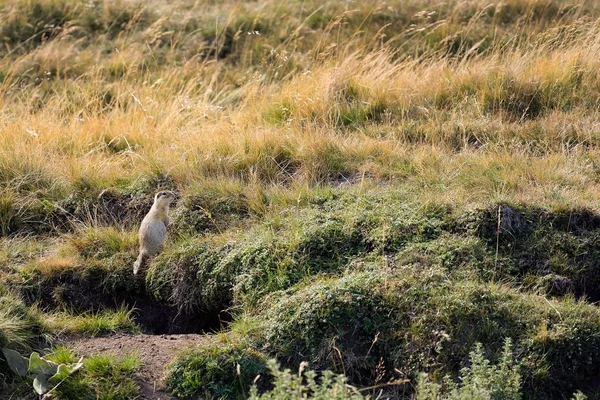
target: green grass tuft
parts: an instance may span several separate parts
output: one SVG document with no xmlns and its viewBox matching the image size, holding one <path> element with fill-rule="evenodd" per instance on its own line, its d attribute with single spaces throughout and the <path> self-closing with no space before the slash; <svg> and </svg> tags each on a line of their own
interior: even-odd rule
<svg viewBox="0 0 600 400">
<path fill-rule="evenodd" d="M 68 378 L 56 388 L 55 395 L 58 399 L 65 400 L 88 399 L 117 400 L 127 400 L 139 397 L 139 387 L 135 380 L 134 375 L 140 366 L 140 360 L 134 353 L 118 359 L 112 356 L 99 355 L 85 358 L 83 368 L 74 375 Z M 70 349 L 58 346 L 47 358 L 60 363 L 70 363 L 77 362 L 78 358 Z"/>
<path fill-rule="evenodd" d="M 123 306 L 114 311 L 108 310 L 97 312 L 90 312 L 77 314 L 64 312 L 51 314 L 46 317 L 45 323 L 49 330 L 58 334 L 79 335 L 95 337 L 118 332 L 135 333 L 139 333 L 140 329 L 133 320 L 133 310 Z"/>
</svg>

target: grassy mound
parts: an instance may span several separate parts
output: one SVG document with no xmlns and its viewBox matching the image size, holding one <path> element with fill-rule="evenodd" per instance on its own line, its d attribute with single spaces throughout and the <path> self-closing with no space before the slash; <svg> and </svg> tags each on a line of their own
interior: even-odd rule
<svg viewBox="0 0 600 400">
<path fill-rule="evenodd" d="M 242 341 L 221 337 L 214 337 L 211 341 L 183 355 L 169 367 L 169 374 L 167 385 L 175 395 L 182 398 L 203 397 L 211 398 L 215 397 L 242 398 L 249 394 L 251 385 L 255 382 L 255 377 L 266 372 L 266 358 L 264 354 L 247 345 Z M 261 381 L 261 386 L 265 386 L 266 376 Z"/>
<path fill-rule="evenodd" d="M 224 309 L 232 305 L 252 308 L 268 293 L 286 288 L 317 274 L 340 275 L 349 269 L 360 268 L 359 258 L 388 258 L 396 263 L 418 266 L 444 266 L 449 273 L 466 275 L 473 274 L 484 280 L 503 280 L 552 296 L 576 295 L 593 301 L 598 295 L 600 276 L 596 267 L 598 234 L 595 229 L 600 219 L 597 214 L 589 210 L 554 211 L 528 207 L 500 205 L 465 211 L 455 210 L 445 205 L 430 204 L 425 207 L 407 203 L 402 196 L 383 194 L 355 196 L 346 194 L 278 217 L 271 222 L 256 226 L 233 242 L 229 236 L 226 243 L 200 238 L 186 239 L 160 256 L 150 269 L 147 279 L 147 287 L 158 299 L 169 300 L 184 308 L 210 310 Z"/>
<path fill-rule="evenodd" d="M 439 379 L 447 374 L 456 375 L 466 364 L 469 352 L 476 342 L 482 342 L 485 353 L 494 361 L 501 356 L 505 338 L 513 339 L 524 383 L 523 391 L 534 398 L 560 398 L 571 395 L 577 389 L 589 390 L 593 381 L 600 371 L 597 364 L 600 359 L 600 329 L 597 322 L 600 315 L 595 307 L 572 299 L 550 300 L 497 285 L 450 279 L 443 270 L 425 269 L 417 271 L 400 267 L 383 272 L 355 273 L 339 278 L 322 280 L 274 295 L 260 314 L 239 325 L 254 324 L 251 335 L 254 347 L 296 369 L 304 360 L 317 370 L 329 369 L 347 375 L 353 384 L 364 385 L 414 378 L 425 370 Z M 211 346 L 197 350 L 203 357 L 182 357 L 170 372 L 171 389 L 183 395 L 188 374 L 203 378 L 195 385 L 204 387 L 215 380 L 201 371 L 214 365 L 227 365 Z M 391 391 L 397 395 L 411 393 L 410 387 L 399 385 Z"/>
<path fill-rule="evenodd" d="M 428 371 L 439 377 L 448 374 L 456 374 L 468 359 L 468 352 L 477 341 L 483 343 L 485 352 L 495 360 L 501 352 L 505 337 L 511 338 L 516 345 L 521 365 L 525 392 L 538 398 L 561 398 L 589 385 L 600 371 L 597 366 L 600 355 L 600 329 L 597 324 L 599 315 L 596 307 L 567 298 L 552 301 L 497 285 L 450 279 L 443 270 L 425 269 L 415 273 L 401 267 L 380 273 L 355 273 L 340 278 L 321 281 L 277 295 L 272 305 L 256 317 L 263 321 L 255 345 L 293 367 L 306 360 L 317 369 L 330 369 L 347 375 L 353 383 L 366 385 L 372 382 L 387 382 L 402 378 L 413 378 L 421 371 Z M 398 393 L 409 391 L 406 387 L 399 387 Z"/>
<path fill-rule="evenodd" d="M 200 236 L 183 233 L 174 236 L 164 252 L 150 262 L 145 279 L 136 279 L 130 271 L 137 252 L 134 232 L 109 228 L 90 228 L 72 236 L 55 256 L 34 260 L 19 272 L 20 289 L 30 301 L 40 301 L 46 306 L 86 311 L 118 307 L 123 304 L 142 309 L 154 306 L 158 315 L 174 311 L 184 320 L 199 316 L 217 323 L 232 308 L 253 311 L 267 295 L 290 287 L 319 275 L 342 276 L 349 271 L 369 271 L 373 263 L 385 262 L 413 268 L 442 267 L 450 276 L 486 281 L 503 281 L 516 287 L 524 287 L 536 293 L 558 297 L 573 295 L 593 301 L 597 298 L 600 276 L 596 267 L 599 216 L 588 210 L 557 211 L 521 206 L 496 205 L 472 210 L 454 209 L 445 205 L 418 206 L 402 195 L 383 192 L 366 195 L 351 194 L 339 191 L 329 198 L 255 225 L 250 230 L 209 236 Z"/>
<path fill-rule="evenodd" d="M 22 290 L 31 301 L 41 301 L 44 306 L 49 305 L 57 308 L 68 307 L 78 311 L 97 309 L 102 306 L 113 306 L 143 293 L 143 288 L 133 277 L 131 270 L 135 255 L 135 243 L 131 234 L 109 229 L 91 229 L 71 237 L 69 243 L 57 255 L 36 260 L 26 266 L 21 272 Z"/>
</svg>

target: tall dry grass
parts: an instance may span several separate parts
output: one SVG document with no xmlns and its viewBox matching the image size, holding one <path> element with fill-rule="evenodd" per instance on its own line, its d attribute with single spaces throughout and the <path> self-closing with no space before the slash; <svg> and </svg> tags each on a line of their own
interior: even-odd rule
<svg viewBox="0 0 600 400">
<path fill-rule="evenodd" d="M 514 0 L 501 2 L 459 1 L 432 3 L 420 0 L 364 3 L 261 1 L 257 3 L 229 2 L 215 4 L 176 2 L 169 7 L 155 3 L 50 1 L 3 2 L 0 18 L 5 24 L 4 55 L 0 63 L 2 93 L 0 100 L 0 175 L 2 204 L 7 203 L 4 220 L 17 212 L 16 204 L 44 201 L 54 202 L 74 194 L 96 196 L 108 187 L 131 191 L 148 181 L 167 180 L 182 192 L 217 186 L 235 185 L 248 196 L 251 209 L 261 214 L 280 199 L 320 186 L 356 183 L 410 188 L 417 196 L 467 204 L 510 199 L 545 204 L 595 207 L 599 189 L 597 174 L 598 119 L 600 35 L 597 3 L 589 1 Z"/>
</svg>

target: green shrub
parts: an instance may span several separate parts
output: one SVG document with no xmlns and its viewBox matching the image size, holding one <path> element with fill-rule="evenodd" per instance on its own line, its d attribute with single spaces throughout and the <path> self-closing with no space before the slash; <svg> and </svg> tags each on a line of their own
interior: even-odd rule
<svg viewBox="0 0 600 400">
<path fill-rule="evenodd" d="M 337 375 L 329 371 L 324 371 L 317 382 L 317 374 L 313 371 L 302 371 L 302 365 L 298 374 L 292 374 L 289 369 L 281 370 L 279 364 L 274 360 L 270 360 L 267 364 L 271 374 L 274 378 L 273 389 L 260 394 L 256 386 L 252 387 L 249 400 L 299 400 L 308 398 L 318 400 L 361 400 L 365 398 L 354 388 L 346 384 L 346 378 L 342 375 Z"/>
<path fill-rule="evenodd" d="M 199 347 L 180 356 L 169 368 L 169 374 L 167 380 L 167 386 L 177 397 L 218 398 L 222 397 L 231 398 L 245 398 L 255 378 L 266 371 L 266 357 L 260 352 L 255 350 L 242 342 L 213 337 L 205 343 L 201 343 Z"/>
<path fill-rule="evenodd" d="M 477 343 L 474 350 L 469 355 L 471 365 L 460 370 L 460 383 L 455 383 L 450 377 L 446 377 L 443 392 L 441 386 L 435 383 L 427 381 L 427 374 L 420 374 L 416 390 L 416 400 L 460 400 L 464 399 L 483 400 L 487 399 L 518 400 L 522 398 L 521 389 L 521 378 L 518 367 L 514 364 L 510 339 L 506 339 L 503 352 L 497 365 L 493 365 L 484 357 L 481 343 Z"/>
<path fill-rule="evenodd" d="M 23 378 L 32 380 L 33 389 L 39 396 L 43 397 L 48 396 L 52 392 L 66 380 L 83 366 L 82 358 L 76 363 L 57 363 L 41 356 L 36 352 L 32 352 L 28 358 L 24 357 L 17 351 L 3 347 L 2 352 L 13 373 Z"/>
</svg>

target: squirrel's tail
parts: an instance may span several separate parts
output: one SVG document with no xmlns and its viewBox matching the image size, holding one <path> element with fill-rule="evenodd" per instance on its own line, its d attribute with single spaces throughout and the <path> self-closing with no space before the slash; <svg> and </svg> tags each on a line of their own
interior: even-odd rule
<svg viewBox="0 0 600 400">
<path fill-rule="evenodd" d="M 141 250 L 136 260 L 133 265 L 133 274 L 136 276 L 140 268 L 144 263 L 145 260 L 147 256 L 146 252 L 142 251 Z"/>
</svg>

